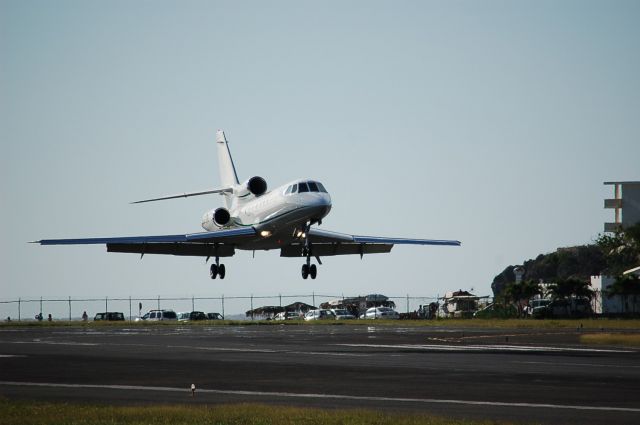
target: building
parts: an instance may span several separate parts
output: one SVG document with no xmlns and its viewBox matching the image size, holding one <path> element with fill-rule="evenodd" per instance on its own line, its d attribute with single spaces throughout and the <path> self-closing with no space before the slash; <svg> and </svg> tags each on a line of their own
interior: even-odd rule
<svg viewBox="0 0 640 425">
<path fill-rule="evenodd" d="M 592 306 L 594 313 L 606 315 L 616 315 L 635 314 L 640 313 L 640 297 L 628 296 L 627 297 L 617 294 L 612 296 L 609 292 L 610 288 L 617 281 L 613 276 L 599 275 L 597 276 L 591 276 L 591 286 L 594 292 L 594 296 L 592 299 Z M 636 269 L 627 271 L 633 273 Z"/>
<path fill-rule="evenodd" d="M 604 223 L 604 232 L 615 232 L 617 228 L 631 226 L 640 222 L 640 181 L 614 181 L 610 182 L 604 182 L 604 185 L 614 185 L 614 199 L 604 199 L 604 208 L 615 210 L 615 221 Z"/>
</svg>

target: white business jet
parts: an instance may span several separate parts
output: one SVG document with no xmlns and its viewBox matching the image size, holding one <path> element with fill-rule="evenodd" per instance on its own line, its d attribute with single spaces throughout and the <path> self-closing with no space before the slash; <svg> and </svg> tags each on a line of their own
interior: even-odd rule
<svg viewBox="0 0 640 425">
<path fill-rule="evenodd" d="M 224 132 L 218 129 L 216 137 L 221 188 L 186 193 L 132 202 L 140 203 L 218 193 L 224 197 L 225 206 L 206 212 L 202 218 L 202 227 L 207 231 L 198 233 L 169 235 L 124 237 L 69 239 L 45 239 L 34 242 L 46 245 L 105 244 L 108 252 L 139 253 L 141 257 L 147 254 L 167 254 L 183 256 L 201 256 L 216 259 L 210 268 L 210 277 L 224 279 L 226 272 L 224 264 L 220 263 L 219 258 L 233 256 L 236 250 L 263 250 L 280 249 L 280 257 L 303 257 L 307 260 L 302 266 L 301 272 L 303 279 L 316 278 L 317 266 L 311 263 L 312 256 L 320 265 L 322 256 L 356 254 L 389 253 L 394 244 L 437 245 L 459 246 L 461 242 L 454 240 L 441 240 L 394 238 L 351 235 L 318 229 L 311 226 L 322 224 L 322 219 L 331 211 L 331 198 L 324 186 L 318 181 L 307 179 L 294 180 L 268 192 L 266 181 L 257 175 L 240 184 Z"/>
</svg>

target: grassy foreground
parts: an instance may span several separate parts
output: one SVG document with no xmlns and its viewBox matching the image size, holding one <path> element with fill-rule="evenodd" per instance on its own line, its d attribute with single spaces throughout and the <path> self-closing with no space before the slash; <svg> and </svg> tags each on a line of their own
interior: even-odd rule
<svg viewBox="0 0 640 425">
<path fill-rule="evenodd" d="M 608 333 L 602 333 L 600 334 L 586 334 L 580 336 L 580 342 L 586 344 L 611 345 L 616 345 L 640 347 L 640 334 L 626 334 L 618 333 L 614 334 Z"/>
<path fill-rule="evenodd" d="M 15 401 L 0 398 L 0 417 L 3 425 L 83 425 L 87 424 L 106 425 L 122 424 L 127 425 L 251 425 L 269 425 L 273 424 L 294 425 L 332 424 L 375 425 L 411 425 L 415 424 L 436 425 L 471 425 L 508 424 L 505 422 L 474 421 L 451 419 L 426 415 L 403 415 L 361 410 L 327 410 L 306 408 L 278 407 L 256 404 L 244 404 L 213 406 L 174 405 L 164 406 L 106 406 Z"/>
</svg>

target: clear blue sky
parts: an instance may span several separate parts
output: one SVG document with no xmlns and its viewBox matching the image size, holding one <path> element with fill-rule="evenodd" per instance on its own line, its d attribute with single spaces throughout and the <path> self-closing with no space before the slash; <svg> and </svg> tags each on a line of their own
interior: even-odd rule
<svg viewBox="0 0 640 425">
<path fill-rule="evenodd" d="M 603 199 L 612 195 L 603 180 L 640 180 L 640 1 L 324 1 L 225 2 L 211 1 L 0 1 L 0 270 L 0 299 L 39 296 L 203 296 L 300 293 L 417 295 L 432 296 L 461 288 L 489 295 L 492 278 L 507 266 L 565 246 L 589 243 L 613 214 L 603 209 Z M 333 209 L 322 226 L 329 230 L 368 235 L 460 239 L 463 247 L 395 247 L 390 255 L 325 258 L 316 281 L 299 278 L 300 259 L 280 259 L 277 252 L 240 253 L 225 261 L 229 277 L 211 282 L 202 258 L 107 254 L 103 246 L 43 247 L 25 242 L 45 238 L 160 234 L 198 231 L 202 212 L 220 204 L 216 196 L 129 206 L 131 200 L 218 186 L 214 131 L 225 129 L 241 180 L 259 174 L 273 187 L 300 176 L 321 180 L 333 197 Z"/>
</svg>

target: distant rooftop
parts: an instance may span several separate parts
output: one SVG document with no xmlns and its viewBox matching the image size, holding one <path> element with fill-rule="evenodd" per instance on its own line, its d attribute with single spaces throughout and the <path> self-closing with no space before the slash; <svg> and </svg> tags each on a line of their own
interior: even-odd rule
<svg viewBox="0 0 640 425">
<path fill-rule="evenodd" d="M 612 181 L 608 182 L 605 182 L 602 184 L 606 185 L 625 184 L 636 184 L 640 185 L 640 181 Z"/>
</svg>

